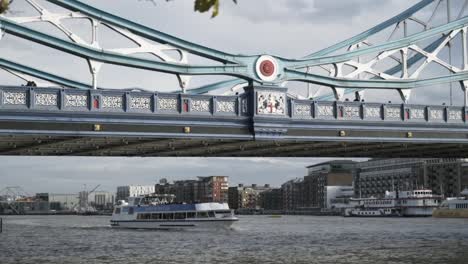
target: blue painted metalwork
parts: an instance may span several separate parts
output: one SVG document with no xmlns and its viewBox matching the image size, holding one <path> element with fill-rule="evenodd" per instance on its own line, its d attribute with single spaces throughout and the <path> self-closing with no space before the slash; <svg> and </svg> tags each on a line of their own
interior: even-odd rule
<svg viewBox="0 0 468 264">
<path fill-rule="evenodd" d="M 466 132 L 468 111 L 466 107 L 457 107 L 430 105 L 391 104 L 352 102 L 338 102 L 299 100 L 286 97 L 285 106 L 286 111 L 272 115 L 259 112 L 259 97 L 262 92 L 285 95 L 285 89 L 268 87 L 248 87 L 249 92 L 238 96 L 209 96 L 182 94 L 137 92 L 125 92 L 117 90 L 81 90 L 31 87 L 14 87 L 2 86 L 0 90 L 0 135 L 28 135 L 114 137 L 128 137 L 184 139 L 217 139 L 250 141 L 274 140 L 278 142 L 299 141 L 298 147 L 309 141 L 362 142 L 454 143 L 467 144 Z"/>
<path fill-rule="evenodd" d="M 0 67 L 11 70 L 15 71 L 45 80 L 54 83 L 72 88 L 83 89 L 89 89 L 93 88 L 90 85 L 65 78 L 34 68 L 24 65 L 5 59 L 0 58 Z"/>
<path fill-rule="evenodd" d="M 142 69 L 158 71 L 167 73 L 193 75 L 231 75 L 241 77 L 246 77 L 250 76 L 246 72 L 246 66 L 229 65 L 227 66 L 191 66 L 187 65 L 163 62 L 139 58 L 132 56 L 126 56 L 116 53 L 108 52 L 94 48 L 71 42 L 45 34 L 35 30 L 22 26 L 7 19 L 0 17 L 1 27 L 5 32 L 23 38 L 81 57 L 88 58 L 105 63 L 109 63 L 118 65 L 138 68 Z"/>
<path fill-rule="evenodd" d="M 138 113 L 148 115 L 199 117 L 206 121 L 206 117 L 215 121 L 219 121 L 225 118 L 247 118 L 256 112 L 256 100 L 248 102 L 251 94 L 245 94 L 234 96 L 200 95 L 111 90 L 83 90 L 29 87 L 0 86 L 0 110 L 26 110 L 32 113 L 37 112 L 72 113 Z M 273 120 L 285 120 L 307 122 L 312 123 L 317 120 L 340 121 L 349 121 L 355 124 L 373 122 L 388 122 L 398 125 L 413 123 L 462 124 L 464 129 L 466 129 L 465 107 L 458 107 L 434 105 L 389 104 L 385 103 L 338 102 L 307 100 L 299 100 L 287 97 L 286 103 L 287 113 L 276 116 L 254 114 L 256 116 Z M 249 106 L 247 110 L 240 110 L 239 104 L 244 99 Z M 435 117 L 431 117 L 431 110 L 443 111 Z M 268 86 L 257 88 L 268 91 L 276 89 Z M 49 95 L 55 95 L 47 100 L 40 98 Z M 393 109 L 391 115 L 387 113 L 385 109 Z M 308 106 L 305 112 L 303 106 Z"/>
<path fill-rule="evenodd" d="M 435 49 L 444 41 L 444 37 L 441 37 L 426 47 L 424 50 L 429 53 L 434 52 Z M 410 67 L 414 65 L 415 65 L 423 59 L 424 57 L 422 54 L 418 53 L 409 58 L 407 62 L 409 68 Z M 396 66 L 385 72 L 385 73 L 389 75 L 393 75 L 399 72 L 401 72 L 401 66 Z M 335 96 L 333 94 L 329 94 L 324 96 L 320 96 L 315 99 L 319 100 L 333 100 Z M 351 94 L 356 92 L 360 92 L 366 89 L 358 88 L 351 88 L 346 90 L 345 94 Z"/>
<path fill-rule="evenodd" d="M 47 1 L 70 10 L 78 11 L 102 22 L 125 28 L 138 35 L 158 42 L 170 44 L 174 46 L 188 51 L 194 54 L 225 63 L 236 63 L 238 62 L 236 58 L 241 56 L 227 53 L 213 49 L 177 38 L 167 34 L 134 22 L 103 11 L 75 0 L 47 0 Z"/>
<path fill-rule="evenodd" d="M 211 84 L 205 85 L 200 87 L 187 90 L 186 92 L 190 94 L 203 94 L 212 91 L 228 87 L 231 87 L 239 85 L 244 83 L 247 81 L 240 79 L 229 79 L 231 80 L 227 80 Z"/>
<path fill-rule="evenodd" d="M 304 58 L 309 58 L 325 56 L 342 49 L 358 43 L 392 26 L 399 22 L 409 18 L 417 12 L 431 4 L 434 3 L 434 0 L 422 0 L 422 1 L 413 6 L 402 13 L 374 27 L 360 34 L 332 46 L 311 54 Z"/>
<path fill-rule="evenodd" d="M 429 53 L 436 50 L 441 44 L 448 43 L 457 33 L 466 34 L 468 23 L 468 17 L 461 18 L 449 23 L 393 41 L 370 47 L 362 48 L 336 55 L 329 55 L 343 48 L 357 44 L 397 23 L 411 19 L 412 15 L 436 1 L 432 0 L 423 0 L 399 15 L 384 22 L 377 26 L 354 37 L 325 49 L 307 56 L 302 59 L 288 59 L 276 56 L 267 56 L 274 65 L 275 75 L 268 78 L 262 77 L 258 69 L 260 60 L 265 56 L 261 55 L 234 55 L 186 41 L 108 13 L 75 0 L 47 0 L 50 2 L 74 12 L 78 12 L 100 23 L 119 27 L 143 38 L 172 46 L 193 54 L 222 63 L 224 65 L 194 65 L 144 59 L 133 56 L 105 50 L 80 43 L 75 43 L 48 35 L 14 22 L 8 18 L 0 17 L 0 27 L 4 32 L 65 52 L 87 59 L 91 63 L 106 63 L 135 68 L 156 71 L 179 75 L 225 75 L 240 78 L 208 85 L 186 91 L 193 94 L 206 93 L 227 86 L 239 84 L 246 81 L 256 83 L 275 85 L 288 81 L 298 81 L 328 86 L 334 88 L 352 88 L 347 92 L 363 89 L 412 89 L 424 86 L 463 81 L 468 80 L 468 72 L 466 68 L 449 75 L 444 75 L 423 79 L 416 76 L 406 76 L 399 78 L 393 76 L 401 71 L 401 67 L 395 67 L 379 74 L 379 78 L 364 80 L 340 75 L 337 68 L 335 74 L 328 76 L 304 72 L 303 69 L 316 66 L 332 65 L 336 66 L 343 63 L 355 63 L 357 57 L 377 53 L 381 55 L 404 51 L 421 41 L 433 37 L 442 35 L 444 36 L 421 51 Z M 0 66 L 69 87 L 86 89 L 91 87 L 85 84 L 28 67 L 19 63 L 3 60 Z M 401 63 L 410 68 L 425 57 L 421 52 L 409 58 L 402 59 Z"/>
<path fill-rule="evenodd" d="M 309 66 L 313 66 L 343 62 L 357 57 L 369 54 L 395 50 L 407 47 L 418 42 L 443 33 L 451 33 L 456 30 L 462 29 L 468 25 L 468 17 L 456 20 L 456 21 L 415 34 L 408 37 L 376 46 L 374 46 L 357 50 L 338 55 L 321 57 L 316 57 L 308 59 L 298 60 L 285 60 L 284 63 L 287 68 L 303 68 Z"/>
<path fill-rule="evenodd" d="M 238 59 L 244 61 L 244 65 L 210 66 L 193 66 L 162 62 L 121 55 L 116 53 L 102 51 L 53 37 L 9 21 L 4 18 L 0 18 L 2 29 L 6 32 L 74 55 L 102 62 L 168 73 L 190 75 L 229 75 L 261 82 L 252 69 L 254 67 L 253 63 L 257 57 L 239 57 Z M 290 68 L 302 68 L 308 66 L 312 66 L 342 62 L 355 57 L 377 52 L 402 48 L 418 41 L 452 30 L 459 29 L 468 25 L 468 17 L 421 33 L 420 33 L 404 39 L 388 43 L 378 46 L 359 50 L 336 56 L 316 58 L 305 60 L 288 60 L 276 57 L 284 65 L 282 77 L 278 78 L 277 82 L 282 82 L 290 80 L 310 82 L 338 87 L 346 87 L 395 89 L 397 88 L 404 89 L 415 88 L 412 84 L 420 81 L 411 81 L 347 80 L 304 73 Z M 450 76 L 437 77 L 437 83 L 449 83 L 455 79 Z M 434 83 L 429 79 L 420 82 L 429 84 Z"/>
</svg>

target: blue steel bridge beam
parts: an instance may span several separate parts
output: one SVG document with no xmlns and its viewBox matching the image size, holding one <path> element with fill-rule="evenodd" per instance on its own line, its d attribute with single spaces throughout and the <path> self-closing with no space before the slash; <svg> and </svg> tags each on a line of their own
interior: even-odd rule
<svg viewBox="0 0 468 264">
<path fill-rule="evenodd" d="M 252 69 L 256 56 L 239 58 L 245 62 L 245 65 L 205 66 L 192 66 L 180 64 L 155 61 L 108 52 L 88 47 L 44 34 L 12 22 L 4 18 L 0 18 L 1 26 L 6 32 L 74 55 L 102 62 L 107 63 L 175 74 L 194 75 L 229 75 L 249 80 L 259 81 Z M 368 87 L 368 83 L 378 84 L 373 88 L 400 89 L 404 89 L 413 88 L 404 81 L 386 81 L 389 85 L 383 85 L 376 81 L 372 80 L 340 80 L 332 77 L 318 76 L 298 72 L 288 67 L 299 67 L 336 63 L 342 62 L 355 57 L 377 52 L 381 52 L 403 48 L 414 43 L 442 33 L 453 30 L 458 30 L 468 25 L 468 17 L 400 40 L 377 46 L 354 51 L 342 55 L 306 60 L 289 60 L 277 58 L 285 67 L 285 75 L 276 82 L 281 82 L 289 80 L 298 80 L 306 82 L 316 82 L 321 79 L 320 83 L 329 86 L 335 86 L 338 81 L 340 87 Z M 449 83 L 452 78 L 446 76 L 438 79 L 438 82 L 445 80 Z M 343 84 L 348 81 L 349 85 Z M 301 73 L 302 77 L 298 78 Z"/>
<path fill-rule="evenodd" d="M 423 26 L 427 29 L 428 25 L 432 20 L 436 11 L 443 0 L 424 0 L 405 11 L 399 15 L 388 20 L 360 34 L 332 46 L 309 55 L 305 58 L 310 58 L 318 56 L 325 56 L 344 48 L 361 43 L 370 37 L 390 27 L 395 26 L 397 29 L 399 24 L 407 20 L 411 20 Z M 435 2 L 438 2 L 431 17 L 428 22 L 424 22 L 412 16 L 422 9 Z M 415 64 L 425 56 L 418 54 L 408 59 L 408 68 Z M 434 42 L 424 50 L 430 53 L 436 49 L 437 47 L 443 40 L 442 39 Z M 401 66 L 397 66 L 384 72 L 389 75 L 392 75 L 401 71 Z M 315 98 L 319 100 L 330 100 L 335 99 L 334 93 L 321 96 Z M 466 0 L 457 18 L 459 19 L 468 6 L 468 1 Z M 344 94 L 347 94 L 362 91 L 366 89 L 346 89 Z"/>
<path fill-rule="evenodd" d="M 438 0 L 422 0 L 417 4 L 398 15 L 372 28 L 360 34 L 341 42 L 327 48 L 311 54 L 305 57 L 306 59 L 328 55 L 339 50 L 361 42 L 366 39 L 406 19 L 408 19 L 417 12 Z"/>
<path fill-rule="evenodd" d="M 408 59 L 407 64 L 408 68 L 416 64 L 426 57 L 421 54 L 422 53 L 417 53 L 410 58 Z M 425 48 L 423 50 L 429 53 L 431 53 L 443 42 L 445 38 L 443 37 L 442 37 L 432 43 Z M 402 71 L 402 69 L 401 65 L 398 65 L 384 72 L 385 74 L 392 75 Z M 332 94 L 328 94 L 330 95 L 320 96 L 314 99 L 321 100 L 330 100 L 334 99 L 335 96 Z M 350 88 L 344 93 L 346 94 L 363 91 L 364 90 L 366 90 L 362 88 Z M 375 79 L 377 78 L 372 78 Z"/>
<path fill-rule="evenodd" d="M 47 1 L 72 11 L 77 11 L 98 20 L 108 24 L 124 28 L 139 36 L 158 42 L 165 44 L 169 44 L 175 47 L 188 51 L 193 54 L 224 63 L 238 63 L 237 59 L 240 55 L 235 55 L 210 48 L 175 37 L 170 35 L 145 26 L 120 17 L 103 11 L 75 0 L 47 0 Z"/>
<path fill-rule="evenodd" d="M 434 2 L 436 0 L 423 0 L 400 14 L 360 34 L 327 48 L 304 57 L 304 59 L 328 55 L 339 50 L 361 42 L 374 35 L 406 19 L 412 19 L 411 16 Z M 228 81 L 222 81 L 187 91 L 193 94 L 200 94 L 205 93 L 229 86 L 234 86 L 245 82 L 245 80 L 239 79 L 233 79 Z M 408 66 L 413 65 L 418 61 L 424 57 L 420 54 L 415 54 L 412 58 L 408 60 Z M 397 73 L 401 67 L 396 67 L 384 73 L 391 75 Z M 424 50 L 431 52 L 439 45 L 434 43 L 432 48 L 427 48 Z M 335 97 L 332 95 L 319 97 L 319 98 L 327 100 Z M 358 91 L 363 89 L 350 89 L 346 93 Z M 418 20 L 417 22 L 421 24 Z"/>
<path fill-rule="evenodd" d="M 337 78 L 313 74 L 309 74 L 296 70 L 286 69 L 285 72 L 289 75 L 288 80 L 295 81 L 299 81 L 334 87 L 347 88 L 374 89 L 410 89 L 427 86 L 467 80 L 468 78 L 468 71 L 461 72 L 446 76 L 435 77 L 426 79 L 390 80 L 379 80 L 375 79 L 365 80 L 358 80 L 341 78 Z"/>
<path fill-rule="evenodd" d="M 10 70 L 18 72 L 40 79 L 54 83 L 68 88 L 87 89 L 92 89 L 93 87 L 87 84 L 74 80 L 57 75 L 42 71 L 38 69 L 16 62 L 5 59 L 0 58 L 0 68 L 4 68 Z M 201 94 L 206 93 L 210 91 L 215 90 L 229 86 L 234 86 L 246 82 L 245 80 L 239 79 L 232 79 L 192 89 L 185 91 L 189 94 Z M 180 91 L 174 91 L 175 93 Z"/>
<path fill-rule="evenodd" d="M 418 42 L 440 34 L 449 33 L 462 29 L 468 25 L 468 17 L 466 17 L 447 24 L 422 32 L 410 36 L 399 40 L 389 42 L 379 45 L 361 49 L 334 56 L 316 57 L 310 59 L 288 60 L 284 59 L 285 67 L 292 68 L 301 68 L 344 62 L 357 57 L 375 53 L 395 50 L 408 47 Z"/>
<path fill-rule="evenodd" d="M 361 42 L 378 33 L 406 19 L 415 19 L 411 16 L 436 1 L 437 0 L 423 0 L 406 10 L 400 14 L 368 30 L 360 34 L 346 40 L 324 49 L 306 56 L 303 58 L 306 59 L 316 57 L 321 57 L 330 54 L 339 50 Z M 196 94 L 205 93 L 225 87 L 223 85 L 235 86 L 244 82 L 244 80 L 232 79 L 233 80 L 219 82 L 211 84 L 195 89 L 190 89 L 191 93 Z M 420 54 L 415 54 L 412 58 L 408 60 L 408 66 L 413 65 L 418 61 L 424 57 Z M 397 73 L 401 67 L 396 67 L 384 73 L 391 75 Z M 439 45 L 435 42 L 432 44 L 433 48 L 427 48 L 424 50 L 431 52 Z M 327 100 L 334 98 L 334 95 L 332 95 L 319 97 L 319 98 Z M 358 91 L 363 89 L 349 89 L 346 93 Z M 421 22 L 414 20 L 421 24 Z"/>
<path fill-rule="evenodd" d="M 157 71 L 174 74 L 197 75 L 232 75 L 238 77 L 248 77 L 245 73 L 247 67 L 242 65 L 208 66 L 191 66 L 175 63 L 162 62 L 139 58 L 131 56 L 127 56 L 112 52 L 108 52 L 101 50 L 74 43 L 55 37 L 43 33 L 18 24 L 10 21 L 6 18 L 0 17 L 0 26 L 5 32 L 16 36 L 25 39 L 80 57 L 92 59 L 101 62 L 149 70 Z"/>
<path fill-rule="evenodd" d="M 356 57 L 376 52 L 381 52 L 406 47 L 417 42 L 439 34 L 448 32 L 452 30 L 460 29 L 468 25 L 468 17 L 443 25 L 396 41 L 380 45 L 349 52 L 345 54 L 333 56 L 317 57 L 310 59 L 303 59 L 293 60 L 276 57 L 283 62 L 285 67 L 302 68 L 310 66 L 342 62 Z M 59 45 L 63 46 L 63 51 L 69 52 L 71 49 L 75 55 L 81 55 L 85 56 L 88 51 L 99 51 L 100 54 L 107 55 L 117 55 L 117 54 L 89 48 L 85 46 L 68 42 L 28 28 L 20 25 L 7 19 L 0 17 L 0 21 L 4 24 L 3 27 L 7 32 L 21 37 L 47 45 L 51 45 L 55 48 L 60 48 Z M 157 62 L 160 64 L 168 64 L 168 72 L 173 66 L 175 71 L 180 70 L 176 73 L 199 74 L 195 70 L 206 68 L 219 69 L 219 66 L 183 66 L 173 63 L 165 63 Z M 242 62 L 243 63 L 253 61 L 257 56 L 237 56 L 231 55 L 236 58 L 236 63 Z M 190 73 L 186 68 L 195 68 L 194 72 Z M 232 67 L 236 68 L 236 64 L 224 66 L 227 68 Z M 134 57 L 128 57 L 132 60 L 137 59 Z M 182 67 L 177 70 L 177 66 Z M 120 56 L 124 58 L 129 56 Z M 208 72 L 201 72 L 209 74 Z"/>
<path fill-rule="evenodd" d="M 93 88 L 90 85 L 69 79 L 56 75 L 46 72 L 42 71 L 38 69 L 23 65 L 19 63 L 14 62 L 4 59 L 0 58 L 0 68 L 4 68 L 25 74 L 34 77 L 64 86 L 70 88 L 85 89 L 89 89 Z"/>
<path fill-rule="evenodd" d="M 104 22 L 112 25 L 126 28 L 135 34 L 160 42 L 167 43 L 205 57 L 220 61 L 227 58 L 231 58 L 230 62 L 237 62 L 236 56 L 227 53 L 212 49 L 193 43 L 185 41 L 147 27 L 122 18 L 100 10 L 75 0 L 46 0 L 55 4 L 70 10 L 77 11 Z M 399 22 L 409 18 L 414 14 L 420 10 L 434 2 L 436 0 L 422 0 L 422 1 L 396 16 L 354 37 L 323 50 L 315 53 L 306 57 L 311 57 L 322 56 L 361 41 Z M 218 85 L 213 85 L 209 87 L 212 89 Z M 242 80 L 239 80 L 235 83 L 242 83 Z"/>
<path fill-rule="evenodd" d="M 254 72 L 254 62 L 260 56 L 236 56 L 222 53 L 220 57 L 227 56 L 240 63 L 221 66 L 194 66 L 149 60 L 108 52 L 83 45 L 73 43 L 38 32 L 10 21 L 8 19 L 0 18 L 1 27 L 8 33 L 84 58 L 101 62 L 174 74 L 193 75 L 228 75 L 237 77 L 244 80 L 231 80 L 195 89 L 192 93 L 201 93 L 220 88 L 222 84 L 238 84 L 246 80 L 251 81 L 262 82 Z M 280 71 L 281 76 L 272 82 L 277 84 L 285 81 L 292 80 L 314 83 L 335 87 L 347 87 L 358 88 L 365 87 L 383 89 L 409 89 L 420 86 L 424 83 L 441 83 L 454 81 L 465 76 L 459 73 L 455 78 L 451 76 L 444 76 L 423 80 L 385 80 L 361 80 L 329 77 L 318 75 L 307 74 L 293 69 L 328 64 L 333 64 L 343 62 L 364 55 L 377 52 L 385 52 L 405 48 L 417 42 L 442 33 L 447 33 L 465 27 L 468 23 L 468 18 L 464 18 L 442 26 L 395 41 L 380 45 L 358 50 L 335 56 L 315 57 L 309 59 L 291 60 L 276 57 L 282 69 Z M 187 45 L 183 48 L 195 54 L 210 58 L 219 55 L 216 50 L 207 49 L 208 55 L 203 53 L 199 50 L 194 52 L 186 47 L 204 47 L 178 39 L 132 22 L 104 12 L 74 0 L 64 0 L 60 1 L 50 1 L 65 7 L 64 5 L 73 6 L 73 10 L 81 12 L 87 12 L 97 19 L 113 25 L 124 27 L 128 26 L 131 31 L 148 38 L 173 45 Z M 399 16 L 397 20 L 410 17 L 412 13 L 434 1 L 422 1 L 405 13 Z M 370 30 L 367 34 L 378 32 L 377 28 L 385 29 L 382 25 Z M 390 19 L 387 26 L 396 20 Z M 420 55 L 418 60 L 424 57 Z M 109 21 L 104 21 L 103 17 Z"/>
</svg>

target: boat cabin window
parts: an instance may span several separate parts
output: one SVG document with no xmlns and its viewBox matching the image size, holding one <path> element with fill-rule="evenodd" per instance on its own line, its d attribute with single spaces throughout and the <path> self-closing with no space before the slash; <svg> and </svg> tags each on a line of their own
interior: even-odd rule
<svg viewBox="0 0 468 264">
<path fill-rule="evenodd" d="M 134 213 L 134 208 L 133 207 L 129 207 L 128 210 L 128 214 L 131 215 Z"/>
<path fill-rule="evenodd" d="M 138 214 L 137 217 L 138 220 L 147 220 L 151 219 L 151 214 L 147 213 L 143 214 Z"/>
<path fill-rule="evenodd" d="M 187 212 L 187 218 L 195 218 L 196 217 L 196 213 L 194 212 Z"/>
<path fill-rule="evenodd" d="M 162 215 L 164 220 L 170 220 L 174 219 L 174 214 L 172 213 L 163 213 Z"/>
<path fill-rule="evenodd" d="M 197 212 L 197 217 L 200 218 L 208 218 L 208 213 L 206 212 Z"/>
<path fill-rule="evenodd" d="M 225 211 L 217 211 L 214 213 L 219 214 L 231 214 L 231 211 L 227 210 Z"/>
<path fill-rule="evenodd" d="M 209 211 L 208 214 L 209 217 L 215 217 L 215 215 L 214 211 Z"/>
<path fill-rule="evenodd" d="M 151 219 L 156 220 L 162 219 L 161 214 L 157 213 L 153 213 L 152 215 L 151 213 Z"/>
<path fill-rule="evenodd" d="M 175 213 L 175 215 L 174 215 L 176 220 L 182 220 L 186 218 L 186 214 L 184 213 Z"/>
<path fill-rule="evenodd" d="M 115 207 L 114 214 L 120 214 L 121 210 L 120 206 L 119 208 L 118 206 L 116 209 Z"/>
</svg>

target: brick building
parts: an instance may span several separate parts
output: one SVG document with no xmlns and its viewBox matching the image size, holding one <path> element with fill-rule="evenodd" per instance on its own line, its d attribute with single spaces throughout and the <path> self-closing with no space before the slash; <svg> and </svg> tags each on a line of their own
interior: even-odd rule
<svg viewBox="0 0 468 264">
<path fill-rule="evenodd" d="M 192 203 L 217 202 L 228 203 L 228 176 L 209 176 L 207 177 L 200 177 L 196 180 L 186 180 L 176 181 L 172 184 L 164 180 L 155 185 L 155 194 L 171 194 L 176 195 L 175 202 L 182 203 Z"/>
</svg>

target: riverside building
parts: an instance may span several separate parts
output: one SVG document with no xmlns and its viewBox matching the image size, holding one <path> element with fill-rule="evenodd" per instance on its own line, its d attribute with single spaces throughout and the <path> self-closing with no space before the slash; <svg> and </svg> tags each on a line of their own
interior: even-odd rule
<svg viewBox="0 0 468 264">
<path fill-rule="evenodd" d="M 264 209 L 264 210 L 275 211 L 279 211 L 283 210 L 283 198 L 282 191 L 279 187 L 274 189 L 267 190 L 259 194 L 259 201 L 260 207 Z"/>
<path fill-rule="evenodd" d="M 154 193 L 159 195 L 166 194 L 176 195 L 175 202 L 180 203 L 207 203 L 211 202 L 226 203 L 228 202 L 228 176 L 208 176 L 206 177 L 199 177 L 195 180 L 188 180 L 174 181 L 174 183 L 168 183 L 166 179 L 162 179 L 159 183 L 154 186 Z"/>
<path fill-rule="evenodd" d="M 94 195 L 94 204 L 93 202 L 94 207 L 98 210 L 108 210 L 113 208 L 114 202 L 114 195 L 112 194 L 113 193 L 100 191 L 101 192 L 96 192 Z"/>
<path fill-rule="evenodd" d="M 455 197 L 459 196 L 463 189 L 468 187 L 468 161 L 465 159 L 378 159 L 358 163 L 354 172 L 354 189 L 356 197 L 383 197 L 386 191 L 399 190 L 410 191 L 424 188 L 430 190 L 436 195 L 441 195 L 445 197 Z"/>
<path fill-rule="evenodd" d="M 245 186 L 242 184 L 240 184 L 236 187 L 230 187 L 228 190 L 228 201 L 230 209 L 257 209 L 261 208 L 260 201 L 260 195 L 264 192 L 270 190 L 270 185 L 266 184 L 267 185 L 260 186 L 253 184 L 250 186 Z"/>
<path fill-rule="evenodd" d="M 307 167 L 308 175 L 304 177 L 304 205 L 308 207 L 325 209 L 331 207 L 330 202 L 333 199 L 343 196 L 352 196 L 352 192 L 350 193 L 350 188 L 352 191 L 353 177 L 353 172 L 356 162 L 348 160 L 336 160 L 313 165 Z"/>
<path fill-rule="evenodd" d="M 116 198 L 117 201 L 124 200 L 128 201 L 129 196 L 130 197 L 135 197 L 154 193 L 155 189 L 155 185 L 145 185 L 147 186 L 141 185 L 131 185 L 127 186 L 121 186 L 117 187 L 117 191 Z"/>
<path fill-rule="evenodd" d="M 308 175 L 303 178 L 297 178 L 284 183 L 281 188 L 282 196 L 282 206 L 284 211 L 323 211 L 332 207 L 331 201 L 337 198 L 348 198 L 352 196 L 353 172 L 356 162 L 348 160 L 335 160 L 308 166 L 307 169 Z"/>
</svg>

